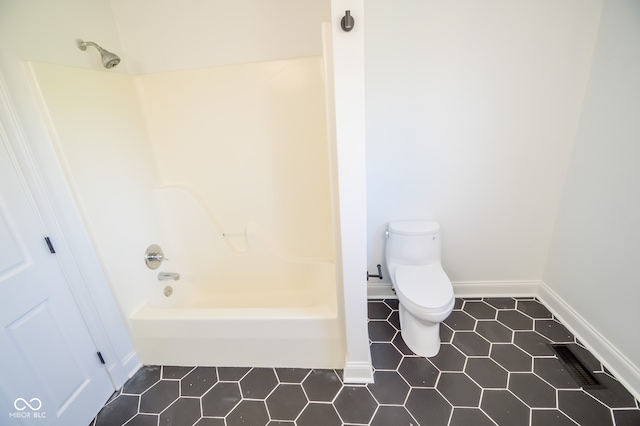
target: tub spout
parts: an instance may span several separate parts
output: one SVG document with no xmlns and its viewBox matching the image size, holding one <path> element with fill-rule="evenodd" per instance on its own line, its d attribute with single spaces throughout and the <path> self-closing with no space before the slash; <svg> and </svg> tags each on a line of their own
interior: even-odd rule
<svg viewBox="0 0 640 426">
<path fill-rule="evenodd" d="M 177 280 L 181 277 L 179 273 L 171 272 L 159 272 L 158 275 L 158 280 L 162 281 L 167 280 Z"/>
</svg>

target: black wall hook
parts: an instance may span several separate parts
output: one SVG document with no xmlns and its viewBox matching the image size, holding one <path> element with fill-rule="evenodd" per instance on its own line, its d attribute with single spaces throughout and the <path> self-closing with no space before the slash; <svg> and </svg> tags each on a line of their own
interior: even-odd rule
<svg viewBox="0 0 640 426">
<path fill-rule="evenodd" d="M 347 10 L 344 17 L 343 17 L 341 21 L 341 25 L 342 29 L 346 32 L 348 32 L 352 30 L 355 24 L 354 18 L 351 15 L 350 10 Z"/>
</svg>

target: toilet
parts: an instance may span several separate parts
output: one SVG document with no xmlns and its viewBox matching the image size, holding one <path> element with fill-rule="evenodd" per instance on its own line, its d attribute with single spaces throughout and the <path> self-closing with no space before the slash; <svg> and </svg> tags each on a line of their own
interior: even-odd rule
<svg viewBox="0 0 640 426">
<path fill-rule="evenodd" d="M 451 282 L 441 265 L 440 225 L 433 221 L 399 221 L 389 223 L 386 237 L 385 258 L 392 283 L 399 300 L 399 309 L 402 339 L 415 354 L 426 357 L 433 357 L 439 352 L 440 344 L 439 324 L 446 319 L 453 310 L 455 299 Z"/>
</svg>

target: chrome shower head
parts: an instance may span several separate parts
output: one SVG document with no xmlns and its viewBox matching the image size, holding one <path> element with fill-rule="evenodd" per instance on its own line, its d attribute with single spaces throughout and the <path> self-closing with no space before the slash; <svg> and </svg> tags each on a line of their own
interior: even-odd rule
<svg viewBox="0 0 640 426">
<path fill-rule="evenodd" d="M 86 51 L 88 45 L 94 46 L 100 53 L 103 66 L 108 69 L 110 69 L 116 66 L 120 63 L 120 59 L 117 55 L 106 50 L 102 48 L 94 42 L 88 41 L 86 42 L 80 39 L 77 39 L 76 42 L 79 49 L 83 51 Z"/>
</svg>

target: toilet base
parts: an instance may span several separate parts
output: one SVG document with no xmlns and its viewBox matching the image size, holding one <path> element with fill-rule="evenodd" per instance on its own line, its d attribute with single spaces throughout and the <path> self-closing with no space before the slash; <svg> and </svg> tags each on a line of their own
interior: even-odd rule
<svg viewBox="0 0 640 426">
<path fill-rule="evenodd" d="M 401 331 L 402 338 L 408 347 L 416 354 L 425 357 L 432 357 L 438 354 L 441 342 L 439 333 L 440 323 L 431 323 L 420 320 L 414 316 L 400 303 L 399 308 Z"/>
</svg>

